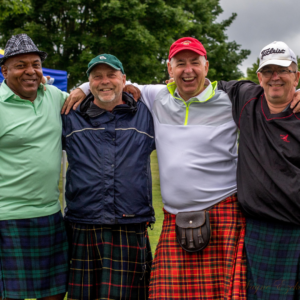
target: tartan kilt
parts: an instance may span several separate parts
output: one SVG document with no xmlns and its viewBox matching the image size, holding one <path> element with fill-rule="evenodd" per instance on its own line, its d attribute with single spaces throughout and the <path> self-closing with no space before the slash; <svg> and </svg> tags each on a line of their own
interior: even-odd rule
<svg viewBox="0 0 300 300">
<path fill-rule="evenodd" d="M 68 245 L 65 227 L 61 212 L 49 216 L 36 218 L 0 221 L 0 287 L 2 299 L 9 298 L 17 299 L 34 298 L 39 298 L 57 295 L 67 291 L 68 273 Z"/>
<path fill-rule="evenodd" d="M 109 225 L 97 225 L 73 223 L 69 222 L 68 230 L 69 236 L 69 243 L 71 251 L 71 263 L 69 279 L 68 296 L 69 300 L 88 299 L 134 299 L 139 300 L 148 299 L 148 289 L 150 278 L 150 272 L 152 261 L 152 256 L 148 234 L 145 224 Z"/>
<path fill-rule="evenodd" d="M 239 207 L 236 196 L 233 195 L 216 205 L 210 211 L 211 239 L 209 245 L 202 251 L 195 253 L 189 253 L 182 249 L 177 242 L 175 230 L 175 221 L 176 215 L 170 214 L 164 210 L 164 219 L 162 231 L 156 250 L 152 268 L 149 292 L 149 299 L 161 300 L 165 299 L 204 300 L 246 300 L 246 262 L 244 250 L 245 219 Z"/>
<path fill-rule="evenodd" d="M 291 300 L 300 299 L 300 226 L 279 222 L 257 220 L 250 218 L 246 218 L 246 225 L 245 246 L 247 258 L 247 299 L 252 300 L 257 299 L 268 300 L 266 299 Z"/>
</svg>

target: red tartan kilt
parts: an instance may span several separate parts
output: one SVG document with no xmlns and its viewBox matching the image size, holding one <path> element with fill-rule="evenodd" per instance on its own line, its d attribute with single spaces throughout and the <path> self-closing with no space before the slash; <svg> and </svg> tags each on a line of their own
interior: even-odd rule
<svg viewBox="0 0 300 300">
<path fill-rule="evenodd" d="M 156 250 L 155 257 L 153 262 L 150 283 L 149 299 L 162 300 L 169 299 L 194 300 L 232 300 L 246 300 L 246 261 L 244 249 L 245 219 L 239 207 L 236 196 L 234 194 L 215 206 L 210 212 L 211 234 L 212 232 L 210 243 L 204 250 L 197 253 L 189 253 L 183 250 L 179 245 L 176 239 L 175 228 L 175 215 L 170 214 L 164 210 L 164 219 L 162 231 Z"/>
</svg>

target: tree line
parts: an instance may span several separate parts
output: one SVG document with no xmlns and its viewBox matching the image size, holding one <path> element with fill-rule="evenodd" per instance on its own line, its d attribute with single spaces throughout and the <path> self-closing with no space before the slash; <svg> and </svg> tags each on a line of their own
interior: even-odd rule
<svg viewBox="0 0 300 300">
<path fill-rule="evenodd" d="M 159 83 L 168 78 L 166 62 L 170 45 L 177 39 L 184 36 L 193 36 L 202 42 L 208 53 L 208 58 L 210 65 L 208 77 L 217 80 L 233 80 L 244 76 L 238 67 L 250 54 L 250 50 L 244 49 L 234 41 L 229 41 L 225 32 L 237 16 L 234 12 L 228 19 L 217 23 L 217 18 L 223 11 L 218 0 L 92 0 L 1 0 L 0 5 L 1 10 L 0 23 L 0 45 L 3 49 L 7 41 L 13 34 L 26 33 L 30 36 L 40 49 L 48 53 L 48 57 L 43 66 L 49 68 L 65 70 L 69 73 L 68 88 L 73 87 L 86 80 L 86 71 L 88 62 L 97 55 L 103 53 L 109 53 L 118 57 L 123 63 L 127 77 L 133 81 L 141 83 Z"/>
</svg>

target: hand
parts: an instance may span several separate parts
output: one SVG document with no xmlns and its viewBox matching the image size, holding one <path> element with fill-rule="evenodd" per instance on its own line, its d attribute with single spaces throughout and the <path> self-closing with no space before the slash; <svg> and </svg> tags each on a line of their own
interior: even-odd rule
<svg viewBox="0 0 300 300">
<path fill-rule="evenodd" d="M 300 103 L 299 105 L 300 99 L 300 90 L 296 92 L 295 93 L 293 99 L 290 105 L 290 108 L 293 109 L 293 113 L 299 113 L 300 111 Z"/>
<path fill-rule="evenodd" d="M 167 84 L 173 82 L 174 82 L 174 78 L 169 78 L 169 80 L 166 80 L 165 83 Z"/>
<path fill-rule="evenodd" d="M 126 85 L 123 90 L 123 91 L 128 93 L 132 95 L 136 102 L 137 101 L 139 101 L 137 100 L 141 97 L 141 93 L 140 90 L 136 87 L 132 85 Z"/>
<path fill-rule="evenodd" d="M 69 96 L 66 100 L 62 108 L 61 113 L 61 114 L 65 113 L 67 115 L 73 106 L 73 110 L 75 110 L 86 97 L 86 96 L 80 88 L 77 88 L 71 92 Z"/>
<path fill-rule="evenodd" d="M 42 79 L 42 81 L 41 81 L 44 86 L 46 83 L 46 79 L 49 80 L 50 78 L 50 76 L 43 76 Z M 44 91 L 48 90 L 47 89 L 45 85 L 44 87 Z"/>
</svg>

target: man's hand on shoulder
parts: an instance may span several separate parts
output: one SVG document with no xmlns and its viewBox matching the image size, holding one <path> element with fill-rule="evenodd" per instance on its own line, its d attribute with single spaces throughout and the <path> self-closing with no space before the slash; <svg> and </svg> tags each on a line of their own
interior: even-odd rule
<svg viewBox="0 0 300 300">
<path fill-rule="evenodd" d="M 139 101 L 137 100 L 141 97 L 141 93 L 140 90 L 136 87 L 132 85 L 126 85 L 123 90 L 123 91 L 128 93 L 132 95 L 136 102 L 137 101 Z"/>
<path fill-rule="evenodd" d="M 291 109 L 293 109 L 293 113 L 300 113 L 300 89 L 296 91 L 294 95 L 293 99 L 290 105 Z"/>
<path fill-rule="evenodd" d="M 73 110 L 77 110 L 76 109 L 85 98 L 86 96 L 84 92 L 79 88 L 77 88 L 71 92 L 69 96 L 66 100 L 62 108 L 61 113 L 62 114 L 66 113 L 65 114 L 67 115 L 73 107 Z"/>
<path fill-rule="evenodd" d="M 174 78 L 170 78 L 167 80 L 165 80 L 165 84 L 170 84 L 168 83 L 174 82 Z"/>
<path fill-rule="evenodd" d="M 50 76 L 43 76 L 42 79 L 42 81 L 41 81 L 44 86 L 44 91 L 48 90 L 47 89 L 45 85 L 46 83 L 47 85 L 47 82 L 50 78 Z"/>
</svg>

